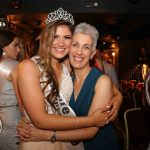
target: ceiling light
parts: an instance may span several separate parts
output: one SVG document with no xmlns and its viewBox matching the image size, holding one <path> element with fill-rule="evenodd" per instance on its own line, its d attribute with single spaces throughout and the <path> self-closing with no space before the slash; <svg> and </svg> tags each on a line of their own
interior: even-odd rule
<svg viewBox="0 0 150 150">
<path fill-rule="evenodd" d="M 94 6 L 96 7 L 100 5 L 96 2 L 94 2 L 93 5 Z"/>
<path fill-rule="evenodd" d="M 88 1 L 87 3 L 86 1 L 85 7 L 90 8 L 91 7 L 95 7 L 99 6 L 99 3 L 98 2 Z"/>
<path fill-rule="evenodd" d="M 4 17 L 0 17 L 0 29 L 7 29 L 8 25 L 7 19 Z"/>
<path fill-rule="evenodd" d="M 21 4 L 21 1 L 23 0 L 11 0 L 11 2 L 12 6 L 16 9 L 20 8 Z"/>
</svg>

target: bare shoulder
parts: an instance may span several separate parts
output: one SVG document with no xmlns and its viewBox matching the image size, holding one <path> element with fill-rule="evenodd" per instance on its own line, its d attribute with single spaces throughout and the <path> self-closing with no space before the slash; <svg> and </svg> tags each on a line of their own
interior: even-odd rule
<svg viewBox="0 0 150 150">
<path fill-rule="evenodd" d="M 31 60 L 30 59 L 26 59 L 22 61 L 21 61 L 18 66 L 18 67 L 22 68 L 23 66 L 23 68 L 27 67 L 31 67 L 29 66 L 33 67 L 35 63 Z"/>
<path fill-rule="evenodd" d="M 112 86 L 112 82 L 109 76 L 105 74 L 104 74 L 102 75 L 101 75 L 97 81 L 96 86 L 97 87 L 99 88 L 100 87 Z"/>
<path fill-rule="evenodd" d="M 37 68 L 37 64 L 35 64 L 32 60 L 28 59 L 26 59 L 21 62 L 19 64 L 17 68 L 20 70 L 27 70 L 25 69 L 30 70 L 28 69 L 32 68 L 30 69 Z"/>
<path fill-rule="evenodd" d="M 21 75 L 39 73 L 39 70 L 37 64 L 35 64 L 32 60 L 28 59 L 25 59 L 27 60 L 22 60 L 24 61 L 20 62 L 17 68 L 17 73 Z"/>
<path fill-rule="evenodd" d="M 100 76 L 97 82 L 108 83 L 106 82 L 110 83 L 109 82 L 111 83 L 111 80 L 109 76 L 105 74 L 104 74 Z"/>
</svg>

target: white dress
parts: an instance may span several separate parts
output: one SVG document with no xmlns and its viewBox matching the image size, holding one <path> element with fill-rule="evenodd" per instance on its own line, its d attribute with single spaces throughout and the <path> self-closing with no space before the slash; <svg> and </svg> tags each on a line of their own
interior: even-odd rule
<svg viewBox="0 0 150 150">
<path fill-rule="evenodd" d="M 55 150 L 84 150 L 83 145 L 83 144 L 81 141 L 78 145 L 74 146 L 70 143 L 72 142 L 59 142 L 57 141 L 53 143 L 50 141 L 42 141 L 40 142 L 22 142 L 20 145 L 20 150 Z M 65 99 L 67 105 L 69 103 L 70 97 L 72 93 L 73 89 L 73 86 L 71 77 L 67 67 L 63 64 L 62 63 L 63 71 L 61 79 L 61 83 L 59 89 L 59 93 L 60 97 L 64 100 Z M 48 114 L 54 114 L 54 112 L 51 106 L 47 101 L 45 98 L 45 105 Z M 40 62 L 39 56 L 35 56 L 31 59 L 38 65 L 40 72 L 43 72 L 43 70 L 41 66 L 39 64 L 39 60 Z M 51 90 L 52 83 L 46 89 L 44 93 L 45 97 Z M 41 82 L 47 80 L 46 79 L 46 75 L 43 73 L 41 76 L 40 80 Z M 45 86 L 41 83 L 41 87 Z M 74 111 L 73 114 L 71 115 L 75 116 Z M 26 116 L 28 119 L 28 116 L 26 112 Z M 70 107 L 70 111 L 73 111 L 71 108 Z M 62 116 L 62 112 L 60 110 L 60 112 Z M 64 115 L 68 116 L 65 114 L 64 114 Z"/>
<path fill-rule="evenodd" d="M 12 83 L 13 82 L 8 81 L 7 78 L 12 70 L 17 64 L 18 63 L 17 61 L 5 58 L 0 62 L 0 150 L 18 150 L 19 146 L 19 139 L 17 133 L 16 127 L 21 117 L 21 115 L 19 109 L 17 100 Z"/>
</svg>

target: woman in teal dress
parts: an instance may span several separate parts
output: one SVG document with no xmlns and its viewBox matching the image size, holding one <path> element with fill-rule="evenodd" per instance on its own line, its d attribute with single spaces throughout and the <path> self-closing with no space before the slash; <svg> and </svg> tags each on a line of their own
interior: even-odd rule
<svg viewBox="0 0 150 150">
<path fill-rule="evenodd" d="M 74 90 L 70 100 L 70 106 L 72 107 L 75 112 L 77 116 L 86 116 L 91 114 L 92 113 L 97 109 L 106 105 L 111 99 L 113 95 L 112 91 L 113 85 L 110 79 L 107 75 L 105 75 L 94 67 L 90 67 L 90 59 L 92 59 L 95 54 L 95 50 L 96 42 L 98 38 L 98 33 L 97 31 L 94 27 L 90 25 L 85 23 L 80 23 L 82 24 L 77 25 L 74 32 L 73 40 L 70 52 L 69 54 L 70 62 L 73 67 L 75 75 L 73 79 L 74 86 Z M 117 139 L 112 123 L 105 123 L 107 124 L 103 127 L 99 128 L 95 127 L 95 129 L 93 129 L 93 134 L 94 132 L 93 138 L 89 140 L 85 140 L 84 143 L 85 150 L 118 150 L 118 146 Z"/>
<path fill-rule="evenodd" d="M 84 116 L 88 115 L 88 112 L 90 108 L 94 95 L 94 91 L 96 83 L 96 82 L 98 79 L 102 74 L 98 69 L 94 67 L 89 73 L 85 80 L 77 98 L 75 102 L 74 95 L 74 91 L 71 97 L 69 105 L 70 105 L 75 112 L 77 116 Z M 95 137 L 92 139 L 84 141 L 84 144 L 85 150 L 92 150 L 90 149 L 97 150 L 111 150 L 112 146 L 113 148 L 113 150 L 117 150 L 118 148 L 118 146 L 116 136 L 112 123 L 109 123 L 102 128 L 98 130 Z"/>
</svg>

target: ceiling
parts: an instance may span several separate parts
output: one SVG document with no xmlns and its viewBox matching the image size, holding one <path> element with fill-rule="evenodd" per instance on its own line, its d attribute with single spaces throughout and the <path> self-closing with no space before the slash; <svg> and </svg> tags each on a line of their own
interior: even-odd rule
<svg viewBox="0 0 150 150">
<path fill-rule="evenodd" d="M 80 22 L 87 22 L 97 27 L 102 35 L 109 33 L 116 37 L 124 39 L 150 38 L 150 29 L 149 31 L 150 23 L 150 9 L 149 0 L 35 0 L 0 0 L 0 15 L 7 15 L 8 21 L 16 25 L 23 30 L 32 34 L 36 32 L 37 30 L 41 30 L 45 25 L 44 21 L 48 13 L 54 10 L 59 8 L 60 6 L 64 9 L 70 12 L 74 15 L 75 21 L 76 24 Z M 11 3 L 15 1 L 19 1 L 20 3 L 19 8 L 15 8 Z"/>
</svg>

